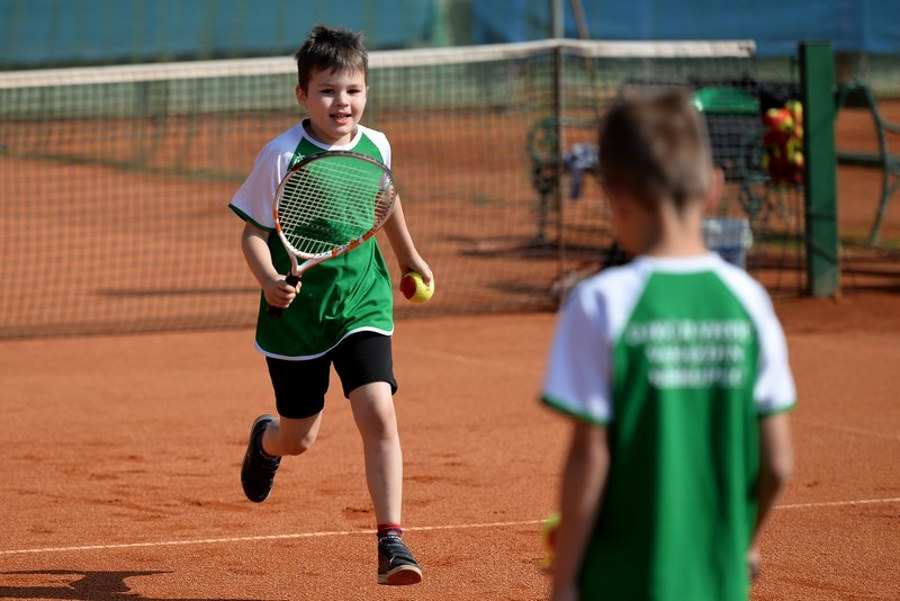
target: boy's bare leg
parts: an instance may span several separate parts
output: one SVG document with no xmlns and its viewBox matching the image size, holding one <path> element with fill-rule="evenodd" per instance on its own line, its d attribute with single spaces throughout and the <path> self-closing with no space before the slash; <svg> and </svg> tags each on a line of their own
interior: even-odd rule
<svg viewBox="0 0 900 601">
<path fill-rule="evenodd" d="M 373 382 L 354 389 L 350 394 L 350 401 L 355 421 L 363 440 L 367 483 L 374 507 L 377 524 L 401 524 L 402 488 L 402 475 L 403 471 L 402 454 L 390 386 L 387 382 Z"/>
<path fill-rule="evenodd" d="M 262 448 L 265 453 L 272 456 L 298 455 L 308 450 L 315 441 L 321 424 L 322 412 L 310 417 L 299 419 L 280 417 L 268 425 L 262 437 Z"/>
<path fill-rule="evenodd" d="M 390 386 L 387 382 L 374 382 L 359 387 L 350 393 L 352 411 L 363 440 L 367 482 L 375 510 L 378 533 L 378 584 L 405 585 L 420 583 L 422 579 L 422 570 L 401 537 L 402 473 L 402 454 Z"/>
</svg>

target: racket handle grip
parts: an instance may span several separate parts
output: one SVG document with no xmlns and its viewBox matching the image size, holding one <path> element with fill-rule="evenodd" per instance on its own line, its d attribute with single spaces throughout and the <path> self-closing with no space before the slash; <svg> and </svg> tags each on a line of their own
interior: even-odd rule
<svg viewBox="0 0 900 601">
<path fill-rule="evenodd" d="M 269 306 L 267 312 L 270 318 L 276 319 L 280 319 L 283 313 L 284 308 L 279 307 Z M 285 278 L 285 282 L 290 286 L 294 287 L 300 282 L 300 277 L 292 273 Z"/>
</svg>

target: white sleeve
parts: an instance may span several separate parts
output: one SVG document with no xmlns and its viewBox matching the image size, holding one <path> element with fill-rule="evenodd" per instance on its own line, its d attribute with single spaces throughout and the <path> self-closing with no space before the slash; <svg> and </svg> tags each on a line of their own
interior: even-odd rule
<svg viewBox="0 0 900 601">
<path fill-rule="evenodd" d="M 612 419 L 611 370 L 611 351 L 608 333 L 608 320 L 602 295 L 585 287 L 573 291 L 559 316 L 551 349 L 541 397 L 544 403 L 557 410 L 591 423 L 606 424 Z"/>
<path fill-rule="evenodd" d="M 274 199 L 279 184 L 287 169 L 291 157 L 280 152 L 271 143 L 260 151 L 248 176 L 235 194 L 229 206 L 244 219 L 265 230 L 274 230 Z"/>
<path fill-rule="evenodd" d="M 392 169 L 392 150 L 390 144 L 385 137 L 384 145 L 381 149 L 384 159 L 384 164 L 388 169 Z"/>
<path fill-rule="evenodd" d="M 789 364 L 787 343 L 783 330 L 773 310 L 770 299 L 765 295 L 766 311 L 760 311 L 757 323 L 759 329 L 760 351 L 757 380 L 754 389 L 754 397 L 759 415 L 765 415 L 791 408 L 796 403 L 796 393 L 795 384 Z"/>
</svg>

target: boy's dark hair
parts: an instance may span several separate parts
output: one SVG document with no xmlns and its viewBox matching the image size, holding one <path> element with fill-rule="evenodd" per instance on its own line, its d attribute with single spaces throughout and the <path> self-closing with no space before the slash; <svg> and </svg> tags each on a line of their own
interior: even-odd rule
<svg viewBox="0 0 900 601">
<path fill-rule="evenodd" d="M 361 70 L 367 78 L 368 70 L 368 58 L 361 34 L 342 28 L 334 28 L 318 25 L 312 29 L 304 43 L 294 56 L 298 66 L 298 84 L 305 91 L 314 71 L 332 71 L 338 73 L 346 73 Z"/>
<path fill-rule="evenodd" d="M 657 91 L 650 93 L 630 93 L 617 100 L 607 114 L 600 135 L 600 169 L 604 184 L 612 190 L 621 190 L 631 195 L 648 208 L 658 207 L 661 202 L 671 201 L 680 213 L 689 202 L 701 200 L 705 197 L 709 184 L 709 173 L 712 168 L 710 144 L 704 120 L 693 104 L 691 95 L 678 90 Z"/>
</svg>

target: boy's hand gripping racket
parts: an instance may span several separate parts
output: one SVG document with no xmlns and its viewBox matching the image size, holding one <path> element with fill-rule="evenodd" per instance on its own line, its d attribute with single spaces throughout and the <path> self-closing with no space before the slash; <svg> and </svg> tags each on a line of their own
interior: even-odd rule
<svg viewBox="0 0 900 601">
<path fill-rule="evenodd" d="M 370 238 L 381 228 L 392 213 L 398 195 L 393 174 L 386 166 L 366 155 L 344 151 L 321 152 L 304 159 L 292 168 L 280 183 L 276 194 L 274 212 L 276 231 L 291 261 L 292 269 L 285 282 L 295 287 L 304 271 L 313 266 L 351 250 Z M 271 318 L 280 318 L 283 308 L 269 306 L 268 313 Z"/>
</svg>

